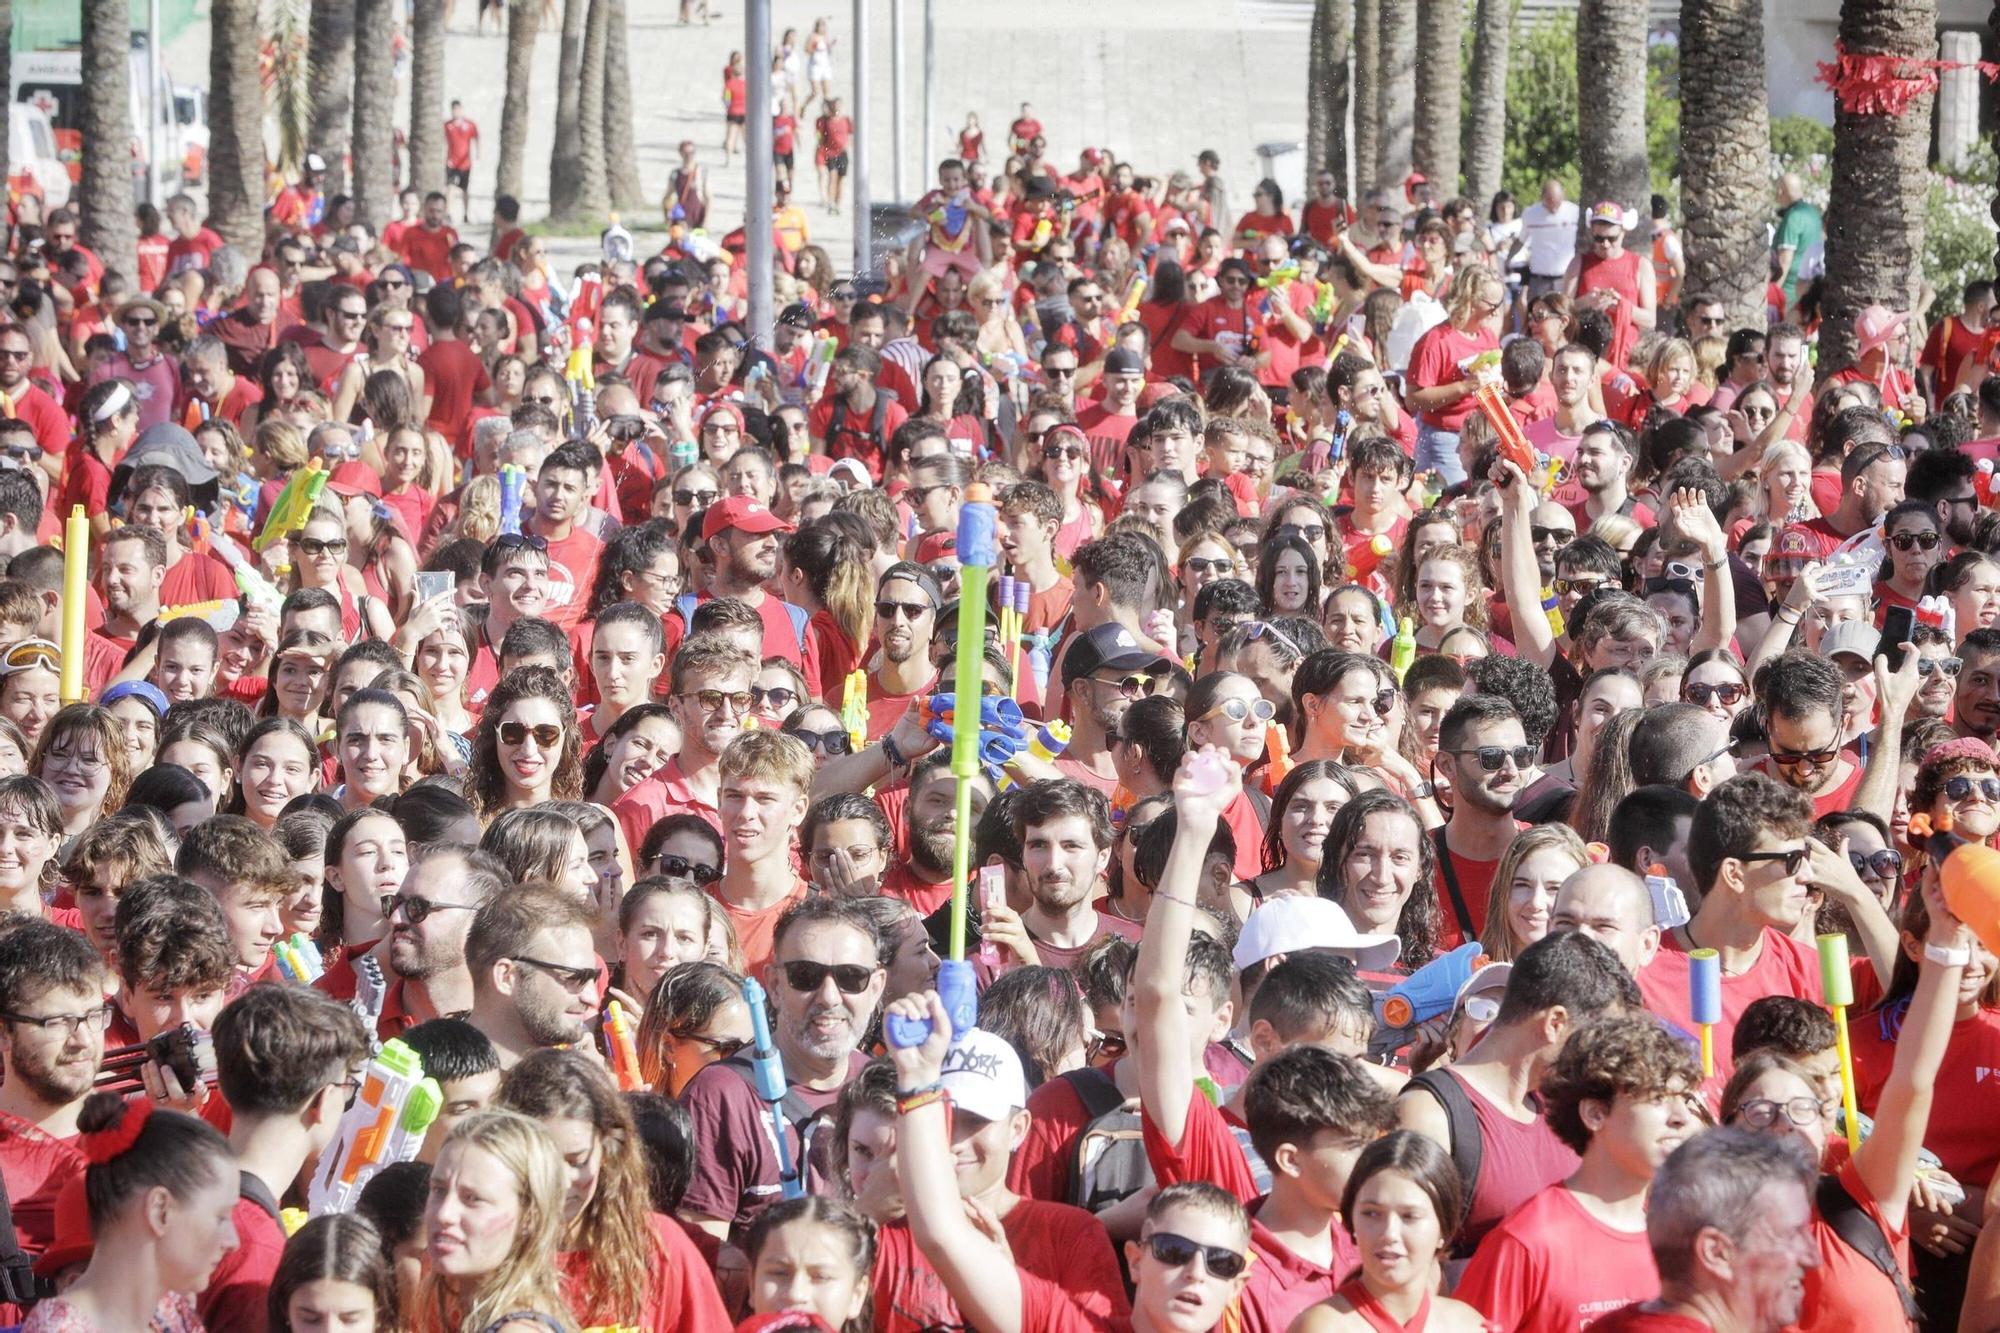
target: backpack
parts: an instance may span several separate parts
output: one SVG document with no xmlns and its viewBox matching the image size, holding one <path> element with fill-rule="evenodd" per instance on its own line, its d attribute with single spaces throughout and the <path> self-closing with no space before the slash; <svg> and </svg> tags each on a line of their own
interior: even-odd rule
<svg viewBox="0 0 2000 1333">
<path fill-rule="evenodd" d="M 4 1179 L 0 1177 L 0 1303 L 9 1303 L 25 1309 L 41 1298 L 55 1294 L 54 1283 L 37 1279 L 32 1270 L 32 1258 L 21 1248 L 11 1215 L 11 1206 Z"/>
<path fill-rule="evenodd" d="M 803 608 L 781 600 L 780 604 L 784 609 L 790 622 L 795 638 L 795 643 L 803 656 L 805 644 L 805 634 L 809 621 L 809 615 Z M 697 593 L 685 592 L 676 597 L 675 609 L 680 614 L 684 627 L 691 627 L 692 617 L 699 604 Z"/>
<path fill-rule="evenodd" d="M 1906 1318 L 1913 1325 L 1921 1323 L 1923 1316 L 1903 1269 L 1881 1227 L 1843 1185 L 1837 1175 L 1826 1174 L 1819 1177 L 1815 1191 L 1815 1210 L 1841 1239 L 1892 1281 Z"/>
<path fill-rule="evenodd" d="M 1090 1118 L 1074 1142 L 1070 1203 L 1098 1214 L 1156 1181 L 1144 1149 L 1142 1122 L 1138 1100 L 1124 1098 L 1111 1075 L 1093 1066 L 1060 1075 L 1076 1092 Z M 1270 1190 L 1270 1171 L 1250 1142 L 1247 1128 L 1231 1125 L 1231 1131 L 1245 1155 L 1260 1195 Z"/>
<path fill-rule="evenodd" d="M 849 418 L 845 398 L 836 396 L 826 433 L 825 443 L 828 453 L 836 457 L 850 456 L 836 453 L 836 441 L 843 435 L 864 439 L 873 445 L 878 459 L 886 456 L 886 444 L 885 429 L 887 408 L 893 395 L 886 391 L 878 389 L 866 431 L 857 431 L 848 424 Z"/>
<path fill-rule="evenodd" d="M 1435 1098 L 1445 1112 L 1451 1139 L 1450 1154 L 1463 1182 L 1463 1196 L 1469 1206 L 1475 1192 L 1483 1157 L 1483 1141 L 1474 1107 L 1463 1086 L 1444 1069 L 1433 1069 L 1412 1077 L 1407 1086 L 1421 1088 Z M 1458 1259 L 1469 1258 L 1471 1250 L 1455 1241 L 1452 1253 Z"/>
<path fill-rule="evenodd" d="M 834 1104 L 815 1110 L 808 1105 L 796 1087 L 788 1084 L 785 1095 L 777 1105 L 788 1127 L 797 1137 L 791 1151 L 793 1165 L 809 1193 L 820 1193 L 830 1178 L 828 1165 Z M 719 1063 L 732 1068 L 756 1093 L 757 1085 L 754 1063 L 749 1055 L 741 1053 Z M 768 1138 L 772 1137 L 768 1108 L 759 1116 Z M 766 1106 L 759 1094 L 759 1105 Z"/>
</svg>

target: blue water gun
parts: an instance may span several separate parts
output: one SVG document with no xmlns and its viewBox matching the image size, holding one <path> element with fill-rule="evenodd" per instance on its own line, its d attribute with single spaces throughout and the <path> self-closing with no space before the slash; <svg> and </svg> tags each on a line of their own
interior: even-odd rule
<svg viewBox="0 0 2000 1333">
<path fill-rule="evenodd" d="M 1392 1042 L 1391 1048 L 1405 1044 L 1419 1025 L 1450 1010 L 1463 984 L 1489 960 L 1482 946 L 1476 939 L 1437 957 L 1376 998 L 1376 1016 L 1381 1029 L 1377 1035 Z"/>
<path fill-rule="evenodd" d="M 805 1187 L 801 1166 L 794 1161 L 788 1136 L 790 1130 L 781 1107 L 788 1088 L 781 1055 L 775 1046 L 771 1033 L 764 989 L 755 978 L 745 978 L 742 983 L 742 997 L 751 1015 L 754 1037 L 752 1054 L 753 1084 L 758 1095 L 768 1108 L 779 1161 L 780 1182 L 784 1199 L 795 1199 L 804 1196 Z"/>
<path fill-rule="evenodd" d="M 501 467 L 499 474 L 501 495 L 500 504 L 500 533 L 504 535 L 519 535 L 521 531 L 521 516 L 523 496 L 525 487 L 525 470 L 516 465 L 507 463 Z"/>
</svg>

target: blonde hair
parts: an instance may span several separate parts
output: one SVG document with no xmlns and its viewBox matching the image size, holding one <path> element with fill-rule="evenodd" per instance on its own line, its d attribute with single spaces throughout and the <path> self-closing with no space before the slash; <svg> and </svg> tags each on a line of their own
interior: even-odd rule
<svg viewBox="0 0 2000 1333">
<path fill-rule="evenodd" d="M 1606 514 L 1593 522 L 1587 535 L 1598 537 L 1623 555 L 1644 529 L 1630 516 L 1619 514 Z"/>
<path fill-rule="evenodd" d="M 458 537 L 470 538 L 485 545 L 498 535 L 500 519 L 500 491 L 498 477 L 489 474 L 477 477 L 468 482 L 462 490 L 460 508 L 450 530 Z"/>
<path fill-rule="evenodd" d="M 1455 325 L 1471 314 L 1473 303 L 1491 286 L 1501 288 L 1504 302 L 1504 286 L 1492 270 L 1476 264 L 1467 264 L 1454 276 L 1447 295 L 1448 317 Z"/>
<path fill-rule="evenodd" d="M 802 796 L 809 792 L 813 784 L 814 766 L 811 752 L 795 737 L 760 728 L 745 731 L 726 745 L 718 760 L 722 781 L 751 777 L 760 778 L 796 788 Z"/>
<path fill-rule="evenodd" d="M 1771 482 L 1779 470 L 1787 465 L 1800 466 L 1810 470 L 1812 461 L 1809 451 L 1802 445 L 1787 438 L 1775 441 L 1766 447 L 1757 467 L 1757 497 L 1759 510 L 1768 518 L 1782 522 L 1787 516 L 1768 513 Z"/>
<path fill-rule="evenodd" d="M 1526 943 L 1515 939 L 1508 918 L 1507 908 L 1513 879 L 1523 862 L 1538 852 L 1554 850 L 1569 854 L 1579 870 L 1590 863 L 1585 844 L 1575 831 L 1565 824 L 1551 823 L 1536 826 L 1523 831 L 1512 840 L 1496 867 L 1488 899 L 1485 930 L 1480 937 L 1480 943 L 1489 960 L 1508 963 L 1518 956 Z"/>
<path fill-rule="evenodd" d="M 1654 348 L 1651 356 L 1646 363 L 1647 382 L 1657 388 L 1658 381 L 1668 366 L 1676 359 L 1685 359 L 1689 367 L 1691 377 L 1698 378 L 1700 367 L 1693 345 L 1683 338 L 1671 337 L 1663 340 Z"/>
<path fill-rule="evenodd" d="M 1693 342 L 1697 382 L 1712 390 L 1718 386 L 1721 370 L 1727 356 L 1727 339 L 1719 334 L 1706 334 Z"/>
<path fill-rule="evenodd" d="M 278 417 L 268 417 L 259 423 L 253 437 L 255 451 L 263 453 L 277 469 L 287 471 L 304 466 L 309 456 L 305 439 L 301 432 L 288 421 Z"/>
<path fill-rule="evenodd" d="M 452 1127 L 443 1147 L 479 1148 L 500 1163 L 515 1179 L 520 1213 L 514 1244 L 498 1268 L 480 1278 L 463 1299 L 450 1281 L 427 1270 L 418 1287 L 416 1327 L 426 1333 L 456 1333 L 483 1330 L 510 1315 L 526 1311 L 542 1313 L 566 1333 L 576 1328 L 562 1293 L 556 1267 L 557 1253 L 564 1227 L 563 1206 L 568 1177 L 563 1157 L 540 1124 L 515 1112 L 489 1109 L 476 1112 Z"/>
</svg>

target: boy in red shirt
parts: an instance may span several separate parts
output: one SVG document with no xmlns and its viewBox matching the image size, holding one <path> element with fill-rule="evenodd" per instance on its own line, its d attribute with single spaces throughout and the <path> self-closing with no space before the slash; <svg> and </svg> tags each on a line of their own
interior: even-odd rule
<svg viewBox="0 0 2000 1333">
<path fill-rule="evenodd" d="M 479 139 L 479 131 L 476 123 L 464 114 L 462 101 L 454 99 L 450 105 L 451 115 L 443 127 L 447 148 L 446 182 L 447 190 L 446 212 L 448 216 L 448 193 L 455 185 L 461 192 L 464 221 L 470 222 L 469 199 L 470 173 L 474 163 Z"/>
</svg>

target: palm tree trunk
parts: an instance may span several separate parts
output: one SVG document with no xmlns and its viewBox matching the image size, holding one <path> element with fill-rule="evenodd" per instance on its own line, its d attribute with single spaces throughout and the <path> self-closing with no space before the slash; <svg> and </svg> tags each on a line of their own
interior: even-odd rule
<svg viewBox="0 0 2000 1333">
<path fill-rule="evenodd" d="M 623 211 L 641 206 L 645 202 L 641 189 L 632 111 L 631 81 L 628 54 L 627 0 L 609 0 L 605 62 L 603 151 L 612 206 Z"/>
<path fill-rule="evenodd" d="M 1682 0 L 1680 38 L 1682 203 L 1684 214 L 1683 236 L 1687 265 L 1686 290 L 1715 298 L 1727 305 L 1734 327 L 1762 327 L 1768 266 L 1766 235 L 1770 141 L 1767 104 L 1762 97 L 1741 97 L 1740 89 L 1764 87 L 1766 71 L 1762 20 L 1763 0 Z"/>
<path fill-rule="evenodd" d="M 1343 195 L 1351 197 L 1347 150 L 1347 124 L 1350 84 L 1349 56 L 1353 23 L 1353 0 L 1317 0 L 1313 23 L 1313 48 L 1310 56 L 1309 77 L 1307 187 L 1315 171 L 1331 170 Z"/>
<path fill-rule="evenodd" d="M 1381 122 L 1379 106 L 1381 78 L 1379 39 L 1381 0 L 1354 0 L 1354 62 L 1353 93 L 1354 139 L 1353 147 L 1354 187 L 1356 197 L 1364 196 L 1374 188 L 1377 177 Z"/>
<path fill-rule="evenodd" d="M 265 202 L 264 90 L 259 69 L 259 0 L 211 0 L 209 113 L 210 119 L 209 178 L 209 225 L 251 262 L 262 254 L 265 229 L 262 212 Z"/>
<path fill-rule="evenodd" d="M 1580 0 L 1577 22 L 1577 69 L 1586 73 L 1590 89 L 1626 90 L 1630 95 L 1586 95 L 1579 99 L 1579 154 L 1584 207 L 1608 199 L 1619 203 L 1641 220 L 1649 216 L 1650 178 L 1646 149 L 1643 91 L 1647 80 L 1646 38 L 1647 0 Z"/>
<path fill-rule="evenodd" d="M 1516 0 L 1478 0 L 1471 61 L 1471 112 L 1465 126 L 1465 156 L 1466 194 L 1483 207 L 1503 186 L 1506 119 L 1505 103 Z"/>
<path fill-rule="evenodd" d="M 566 219 L 576 215 L 581 169 L 579 148 L 581 71 L 589 0 L 566 0 L 561 33 L 553 150 L 550 162 L 550 218 Z"/>
<path fill-rule="evenodd" d="M 444 0 L 414 0 L 411 40 L 410 113 L 408 141 L 410 187 L 424 194 L 445 189 L 445 148 L 443 135 L 445 35 Z"/>
<path fill-rule="evenodd" d="M 1441 201 L 1458 194 L 1460 165 L 1463 0 L 1421 0 L 1417 7 L 1417 70 L 1415 110 L 1414 165 L 1434 186 Z"/>
<path fill-rule="evenodd" d="M 394 0 L 355 0 L 356 45 L 354 59 L 355 86 L 352 146 L 353 188 L 358 216 L 378 232 L 394 213 L 393 131 L 394 93 L 393 43 L 397 8 Z"/>
<path fill-rule="evenodd" d="M 1923 201 L 1927 187 L 1927 157 L 1934 92 L 1923 92 L 1895 115 L 1837 104 L 1829 207 L 1818 370 L 1822 375 L 1847 367 L 1854 359 L 1853 319 L 1862 308 L 1874 302 L 1902 312 L 1914 308 L 1924 239 Z M 1937 11 L 1934 0 L 1844 0 L 1838 38 L 1849 55 L 1890 55 L 1913 59 L 1934 59 L 1937 52 Z"/>
<path fill-rule="evenodd" d="M 350 127 L 354 113 L 356 0 L 312 0 L 309 24 L 309 56 L 311 112 L 310 147 L 325 158 L 327 165 L 324 188 L 328 195 L 348 192 L 346 160 L 350 149 Z"/>
<path fill-rule="evenodd" d="M 525 153 L 530 113 L 530 88 L 533 53 L 542 0 L 509 0 L 505 84 L 495 194 L 508 194 L 519 200 L 523 193 Z"/>
<path fill-rule="evenodd" d="M 79 239 L 107 265 L 130 277 L 136 274 L 137 229 L 134 211 L 134 159 L 126 149 L 134 136 L 129 99 L 130 8 L 126 0 L 83 0 L 82 24 L 80 128 L 84 151 L 79 194 L 81 209 Z"/>
<path fill-rule="evenodd" d="M 1416 17 L 1408 0 L 1381 0 L 1379 8 L 1380 81 L 1378 91 L 1379 136 L 1375 182 L 1378 188 L 1400 190 L 1413 167 L 1414 113 L 1417 91 L 1416 68 Z"/>
<path fill-rule="evenodd" d="M 580 73 L 579 129 L 576 150 L 579 172 L 575 210 L 586 216 L 601 215 L 609 211 L 610 199 L 604 148 L 604 123 L 605 69 L 609 28 L 609 0 L 590 0 Z"/>
<path fill-rule="evenodd" d="M 0 0 L 0 67 L 11 70 L 12 0 Z M 9 138 L 11 131 L 8 108 L 0 108 L 0 179 L 4 179 L 9 171 Z"/>
</svg>

